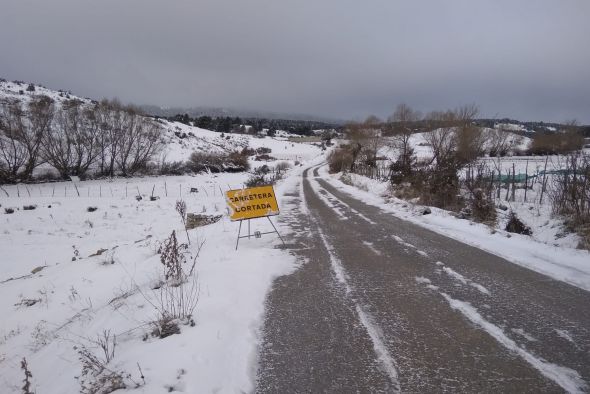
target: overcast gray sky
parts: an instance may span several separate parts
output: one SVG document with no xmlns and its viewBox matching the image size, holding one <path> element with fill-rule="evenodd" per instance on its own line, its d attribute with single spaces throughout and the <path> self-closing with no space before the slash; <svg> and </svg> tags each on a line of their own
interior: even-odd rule
<svg viewBox="0 0 590 394">
<path fill-rule="evenodd" d="M 586 0 L 407 0 L 158 0 L 0 0 L 0 77 L 32 81 L 92 98 L 117 97 L 126 102 L 167 106 L 219 106 L 281 112 L 304 113 L 346 119 L 361 119 L 370 114 L 386 117 L 398 103 L 404 102 L 423 111 L 445 109 L 468 103 L 479 104 L 483 116 L 516 118 L 523 120 L 563 121 L 575 118 L 584 123 L 590 123 L 590 1 Z"/>
</svg>

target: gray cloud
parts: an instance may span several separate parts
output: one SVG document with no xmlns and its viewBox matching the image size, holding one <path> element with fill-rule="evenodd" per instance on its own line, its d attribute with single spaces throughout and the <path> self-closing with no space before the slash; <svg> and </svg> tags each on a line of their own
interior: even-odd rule
<svg viewBox="0 0 590 394">
<path fill-rule="evenodd" d="M 54 88 L 64 88 L 89 97 L 116 97 L 129 102 L 167 106 L 221 106 L 361 119 L 372 113 L 386 117 L 398 103 L 405 102 L 421 110 L 441 109 L 477 102 L 485 116 L 511 117 L 529 120 L 562 121 L 574 118 L 590 124 L 590 23 L 590 4 L 585 0 L 545 1 L 468 0 L 364 1 L 340 0 L 212 0 L 208 1 L 104 0 L 2 0 L 0 18 L 0 76 L 38 82 Z"/>
</svg>

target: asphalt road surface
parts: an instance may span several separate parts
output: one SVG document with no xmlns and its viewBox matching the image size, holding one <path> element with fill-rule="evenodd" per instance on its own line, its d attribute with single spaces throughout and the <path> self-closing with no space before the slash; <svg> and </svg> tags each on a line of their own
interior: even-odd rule
<svg viewBox="0 0 590 394">
<path fill-rule="evenodd" d="M 496 256 L 401 220 L 342 192 L 321 178 L 316 167 L 305 171 L 300 186 L 285 197 L 296 207 L 286 219 L 295 232 L 287 246 L 302 264 L 294 273 L 277 279 L 267 300 L 262 343 L 259 354 L 256 392 L 275 393 L 362 393 L 385 392 L 432 393 L 539 393 L 590 392 L 590 293 L 521 267 Z"/>
</svg>

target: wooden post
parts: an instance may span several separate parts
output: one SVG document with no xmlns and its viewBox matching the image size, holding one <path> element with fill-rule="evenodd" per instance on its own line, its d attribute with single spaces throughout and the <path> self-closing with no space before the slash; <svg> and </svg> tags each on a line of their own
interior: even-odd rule
<svg viewBox="0 0 590 394">
<path fill-rule="evenodd" d="M 543 196 L 543 195 L 545 191 L 547 175 L 546 171 L 547 169 L 548 160 L 549 156 L 547 156 L 546 159 L 544 167 L 543 181 L 542 181 L 540 198 L 539 202 L 540 206 L 542 204 Z"/>
<path fill-rule="evenodd" d="M 165 187 L 165 194 L 167 198 L 168 196 L 167 189 L 167 185 L 166 180 L 164 185 Z"/>
<path fill-rule="evenodd" d="M 526 167 L 524 171 L 524 202 L 526 202 L 526 193 L 529 187 L 529 159 L 527 159 L 526 162 Z"/>
<path fill-rule="evenodd" d="M 510 175 L 510 169 L 508 169 L 508 171 L 507 178 L 506 178 L 508 182 L 506 182 L 507 186 L 507 189 L 505 197 L 505 201 L 508 201 L 509 199 L 510 183 L 509 185 Z"/>
<path fill-rule="evenodd" d="M 512 181 L 512 185 L 511 200 L 513 203 L 515 200 L 515 191 L 516 187 L 515 182 L 515 165 L 513 161 Z"/>
<path fill-rule="evenodd" d="M 496 198 L 499 200 L 501 196 L 501 184 L 502 186 L 501 177 L 501 169 L 499 169 L 498 172 L 498 185 L 497 189 Z"/>
</svg>

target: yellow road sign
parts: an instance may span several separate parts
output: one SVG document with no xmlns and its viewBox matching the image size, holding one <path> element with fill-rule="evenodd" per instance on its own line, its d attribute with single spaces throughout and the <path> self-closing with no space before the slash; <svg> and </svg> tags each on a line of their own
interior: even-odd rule
<svg viewBox="0 0 590 394">
<path fill-rule="evenodd" d="M 226 191 L 226 199 L 231 211 L 230 219 L 233 221 L 256 218 L 277 215 L 280 213 L 273 186 L 262 186 L 258 187 L 233 190 Z"/>
</svg>

